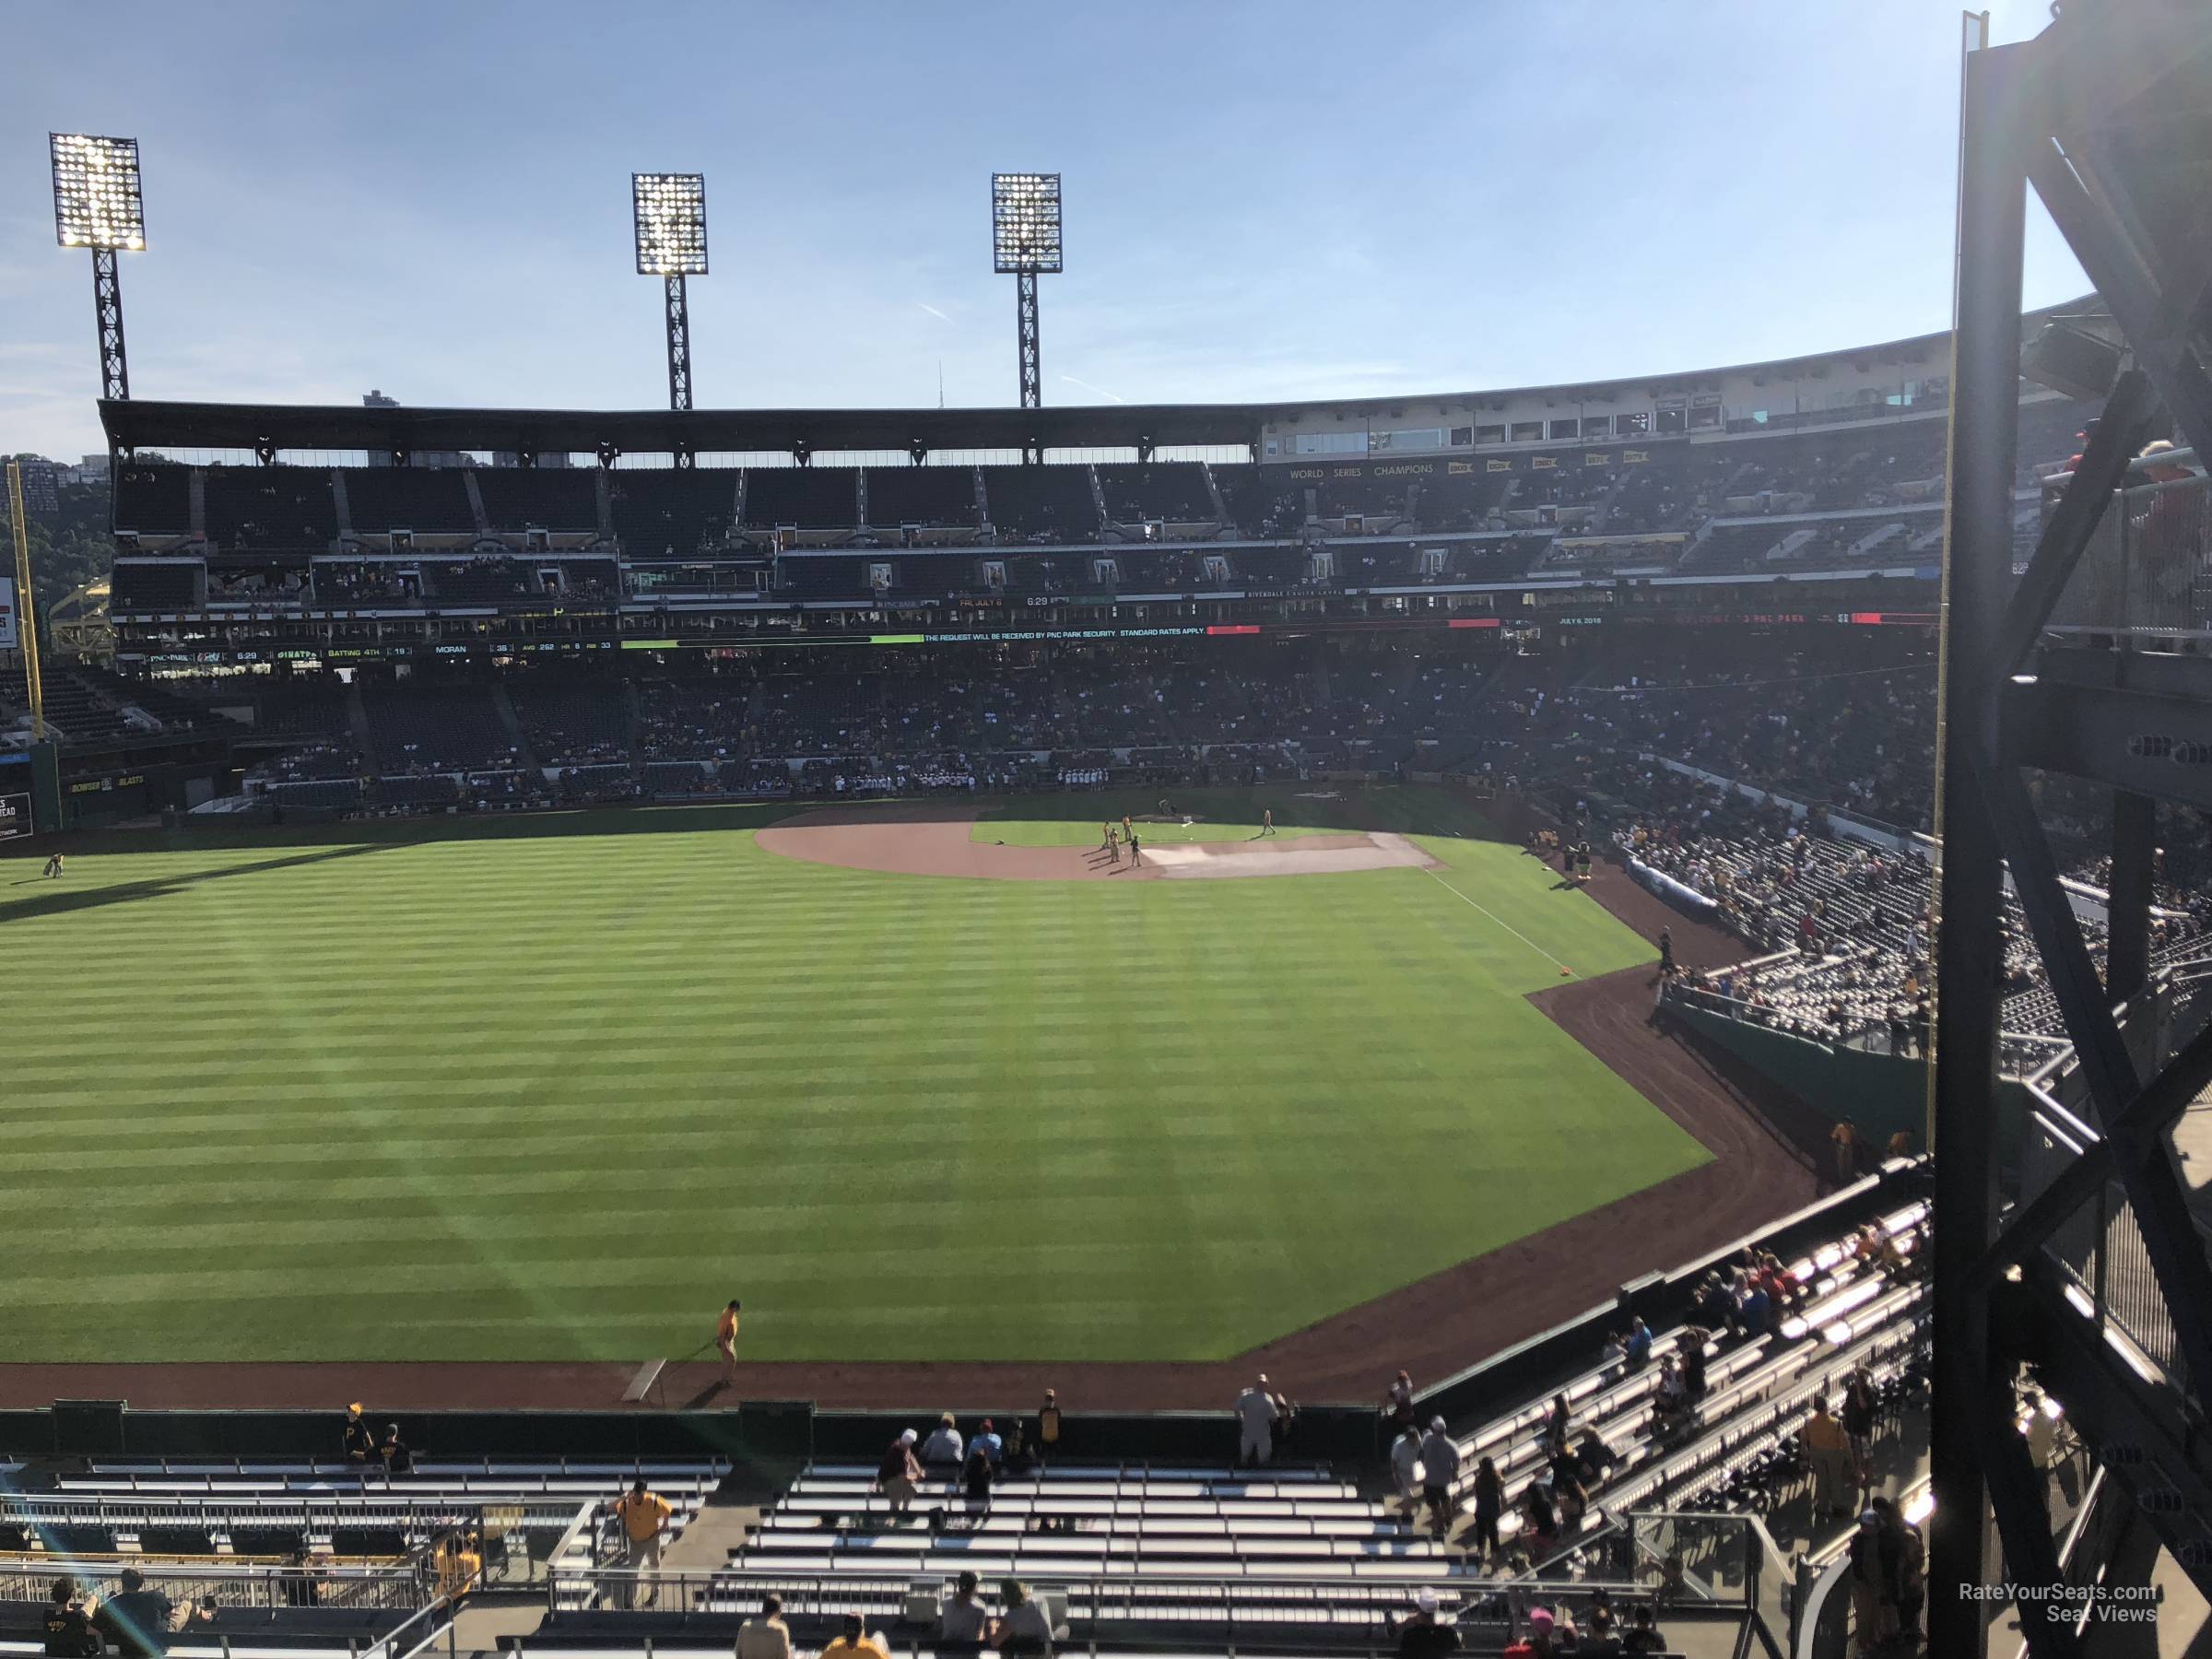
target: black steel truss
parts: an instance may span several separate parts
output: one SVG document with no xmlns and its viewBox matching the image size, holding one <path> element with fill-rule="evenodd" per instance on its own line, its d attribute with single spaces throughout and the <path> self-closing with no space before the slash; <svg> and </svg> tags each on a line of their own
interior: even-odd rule
<svg viewBox="0 0 2212 1659">
<path fill-rule="evenodd" d="M 129 394 L 127 362 L 117 253 L 113 250 L 94 248 L 92 255 L 97 331 L 100 353 L 102 397 L 108 400 L 128 400 Z"/>
<path fill-rule="evenodd" d="M 1041 392 L 1038 277 L 1033 270 L 1017 273 L 1018 352 L 1019 381 L 1019 406 L 1028 410 L 1041 407 Z M 1042 460 L 1041 445 L 1032 441 L 1024 441 L 1024 462 L 1040 465 Z"/>
<path fill-rule="evenodd" d="M 667 347 L 670 407 L 672 411 L 688 412 L 692 408 L 691 371 L 688 345 L 688 300 L 685 276 L 677 272 L 665 277 L 665 304 Z"/>
<path fill-rule="evenodd" d="M 2160 257 L 2185 238 L 2150 236 L 2134 207 L 2121 133 L 2156 90 L 2159 60 L 2208 62 L 2212 28 L 2177 9 L 2154 44 L 2112 40 L 2127 24 L 2124 9 L 2073 6 L 2037 41 L 1971 53 L 1963 87 L 1959 267 L 1944 627 L 1946 665 L 1935 1155 L 1936 1339 L 1929 1614 L 1930 1652 L 1983 1653 L 1988 1604 L 1964 1593 L 1990 1581 L 1986 1516 L 1994 1519 L 2012 1585 L 2057 1587 L 2061 1575 L 2043 1486 L 2013 1427 L 2013 1382 L 2023 1362 L 2040 1369 L 2080 1421 L 2123 1433 L 2174 1415 L 2174 1400 L 2084 1350 L 2042 1247 L 2112 1182 L 2132 1207 L 2200 1415 L 2202 1379 L 2212 1378 L 2212 1273 L 2165 1136 L 2175 1118 L 2212 1079 L 2212 1030 L 2197 1034 L 2152 1077 L 2141 1075 L 2113 1009 L 2144 982 L 2153 796 L 2190 799 L 2202 792 L 2159 758 L 2175 728 L 2212 728 L 2212 688 L 2183 672 L 2153 688 L 2043 675 L 2036 646 L 2127 468 L 2164 411 L 2201 454 L 2212 454 L 2212 387 L 2189 331 L 2201 279 L 2164 266 L 2184 291 L 2166 294 Z M 2025 191 L 2031 184 L 2098 288 L 2134 354 L 2021 578 L 2012 582 L 2008 502 L 2014 479 Z M 2099 1133 L 2051 1185 L 1998 1220 L 1996 1089 L 2004 878 L 2006 866 L 2072 1042 Z M 2049 767 L 2116 785 L 2114 916 L 2108 977 L 2100 981 L 2030 797 L 2023 765 Z M 2202 1586 L 2212 1592 L 2212 1559 L 2192 1544 L 2212 1535 L 2212 1484 L 2168 1485 L 2144 1513 Z M 2064 1598 L 2014 1601 L 2035 1659 L 2079 1652 L 2079 1634 Z"/>
</svg>

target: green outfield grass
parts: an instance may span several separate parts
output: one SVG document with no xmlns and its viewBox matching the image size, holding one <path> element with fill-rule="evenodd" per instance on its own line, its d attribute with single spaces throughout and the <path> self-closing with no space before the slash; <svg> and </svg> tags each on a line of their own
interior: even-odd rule
<svg viewBox="0 0 2212 1659">
<path fill-rule="evenodd" d="M 36 857 L 0 861 L 7 1018 L 0 1074 L 0 1325 L 17 1359 L 678 1358 L 701 1347 L 720 1302 L 741 1295 L 750 1358 L 870 1359 L 1195 1359 L 1225 1356 L 1677 1173 L 1707 1154 L 1524 999 L 1541 986 L 1650 960 L 1642 942 L 1512 847 L 1475 838 L 1471 811 L 1437 794 L 1387 790 L 1337 805 L 1373 827 L 1422 829 L 1444 867 L 1244 881 L 1048 884 L 894 877 L 790 861 L 760 851 L 750 831 L 777 813 L 700 807 L 260 834 L 106 837 L 72 853 L 63 881 L 40 881 Z M 1098 796 L 1015 804 L 1008 824 L 1098 823 Z M 1219 822 L 1256 822 L 1255 806 L 1222 799 Z M 1300 826 L 1337 828 L 1311 802 Z"/>
</svg>

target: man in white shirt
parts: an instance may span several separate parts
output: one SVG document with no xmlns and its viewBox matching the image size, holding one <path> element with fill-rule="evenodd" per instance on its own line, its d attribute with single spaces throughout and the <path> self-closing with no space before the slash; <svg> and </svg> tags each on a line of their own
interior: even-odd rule
<svg viewBox="0 0 2212 1659">
<path fill-rule="evenodd" d="M 1280 1416 L 1269 1392 L 1267 1377 L 1263 1373 L 1258 1376 L 1255 1382 L 1240 1394 L 1234 1408 L 1241 1429 L 1239 1462 L 1264 1465 L 1270 1460 L 1272 1449 L 1272 1427 Z"/>
<path fill-rule="evenodd" d="M 1394 1487 L 1406 1513 L 1410 1516 L 1418 1507 L 1422 1439 L 1420 1428 L 1409 1421 L 1391 1447 L 1391 1463 Z"/>
<path fill-rule="evenodd" d="M 963 1461 L 964 1442 L 957 1429 L 955 1418 L 949 1413 L 942 1416 L 938 1426 L 923 1443 L 920 1450 L 921 1461 L 926 1465 L 936 1467 L 948 1465 L 956 1470 Z"/>
</svg>

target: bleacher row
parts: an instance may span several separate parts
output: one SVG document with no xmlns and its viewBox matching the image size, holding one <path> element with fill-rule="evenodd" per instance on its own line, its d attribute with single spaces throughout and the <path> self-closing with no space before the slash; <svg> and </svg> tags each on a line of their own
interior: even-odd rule
<svg viewBox="0 0 2212 1659">
<path fill-rule="evenodd" d="M 86 1474 L 64 1470 L 47 1489 L 26 1489 L 24 1469 L 13 1465 L 0 1498 L 0 1653 L 39 1653 L 38 1609 L 57 1573 L 104 1598 L 129 1568 L 176 1602 L 211 1602 L 214 1619 L 188 1623 L 168 1647 L 182 1659 L 280 1659 L 348 1650 L 391 1659 L 420 1643 L 430 1625 L 389 1652 L 376 1645 L 406 1629 L 445 1586 L 433 1547 L 455 1535 L 472 1538 L 486 1581 L 519 1590 L 541 1583 L 559 1559 L 591 1560 L 609 1548 L 610 1500 L 641 1476 L 672 1505 L 668 1535 L 679 1538 L 728 1471 L 719 1459 L 675 1463 L 422 1464 L 407 1474 L 318 1462 L 93 1463 Z"/>
<path fill-rule="evenodd" d="M 961 1571 L 1048 1585 L 1077 1619 L 1108 1606 L 1115 1618 L 1165 1626 L 1216 1623 L 1227 1606 L 1281 1623 L 1371 1629 L 1384 1610 L 1403 1610 L 1418 1589 L 1434 1589 L 1452 1606 L 1476 1606 L 1495 1584 L 1499 1566 L 1427 1530 L 1398 1505 L 1326 1470 L 1294 1466 L 1237 1471 L 1194 1467 L 1067 1465 L 1006 1475 L 976 1504 L 944 1473 L 930 1478 L 904 1517 L 895 1516 L 869 1465 L 818 1463 L 794 1481 L 719 1571 L 685 1581 L 684 1611 L 725 1614 L 749 1610 L 763 1594 L 819 1597 L 827 1586 L 870 1616 L 895 1616 L 919 1586 L 933 1595 Z M 1921 1346 L 1926 1288 L 1915 1277 L 1894 1281 L 1856 1250 L 1857 1232 L 1837 1235 L 1788 1265 L 1803 1287 L 1803 1304 L 1770 1333 L 1708 1339 L 1707 1390 L 1674 1422 L 1657 1423 L 1652 1408 L 1662 1360 L 1684 1340 L 1679 1330 L 1660 1337 L 1652 1362 L 1633 1372 L 1602 1363 L 1563 1383 L 1576 1424 L 1604 1440 L 1611 1465 L 1592 1495 L 1606 1512 L 1701 1495 L 1725 1484 L 1730 1470 L 1794 1430 L 1814 1392 L 1837 1391 L 1856 1367 L 1883 1381 L 1911 1365 Z M 1495 1458 L 1511 1491 L 1544 1476 L 1549 1391 L 1460 1439 L 1461 1471 L 1454 1500 L 1465 1509 L 1478 1457 Z M 556 1606 L 585 1609 L 606 1594 L 593 1572 L 556 1572 Z M 1899 1206 L 1880 1219 L 1888 1235 L 1908 1241 L 1928 1219 L 1924 1204 Z"/>
<path fill-rule="evenodd" d="M 500 1517 L 502 1551 L 483 1556 L 487 1581 L 542 1591 L 548 1618 L 521 1647 L 535 1655 L 655 1641 L 694 1645 L 778 1593 L 798 1621 L 855 1612 L 870 1622 L 923 1630 L 959 1573 L 1033 1583 L 1051 1618 L 1086 1640 L 1147 1633 L 1153 1645 L 1235 1640 L 1247 1652 L 1255 1630 L 1298 1644 L 1372 1643 L 1426 1589 L 1471 1646 L 1502 1645 L 1513 1617 L 1500 1591 L 1518 1584 L 1514 1605 L 1589 1594 L 1581 1573 L 1542 1560 L 1486 1559 L 1462 1537 L 1436 1535 L 1393 1499 L 1329 1468 L 1077 1464 L 1006 1473 L 982 1502 L 935 1474 L 904 1515 L 894 1515 L 870 1465 L 817 1462 L 790 1482 L 719 1567 L 629 1584 L 607 1502 L 638 1477 L 671 1503 L 678 1536 L 728 1474 L 721 1462 L 567 1464 L 426 1461 L 406 1475 L 324 1461 L 101 1461 L 1 1495 L 0 1579 L 20 1598 L 0 1608 L 0 1653 L 19 1651 L 29 1601 L 58 1568 L 101 1591 L 126 1564 L 215 1596 L 218 1639 L 194 1626 L 178 1635 L 173 1653 L 270 1659 L 375 1639 L 440 1588 L 432 1546 Z M 1768 1332 L 1707 1338 L 1705 1392 L 1666 1422 L 1653 1409 L 1662 1365 L 1681 1352 L 1688 1326 L 1661 1332 L 1644 1366 L 1606 1358 L 1463 1434 L 1454 1501 L 1465 1513 L 1477 1460 L 1493 1458 L 1510 1490 L 1547 1477 L 1547 1422 L 1554 1394 L 1564 1394 L 1575 1429 L 1602 1440 L 1608 1460 L 1583 1534 L 1559 1539 L 1561 1551 L 1600 1543 L 1626 1510 L 1771 1500 L 1774 1481 L 1743 1477 L 1785 1454 L 1811 1398 L 1862 1368 L 1895 1399 L 1921 1348 L 1925 1291 L 1909 1255 L 1893 1279 L 1854 1230 L 1838 1232 L 1788 1262 L 1803 1300 Z M 1912 1243 L 1929 1221 L 1924 1203 L 1895 1205 L 1877 1223 L 1886 1236 Z M 1506 1549 L 1526 1549 L 1508 1516 Z"/>
<path fill-rule="evenodd" d="M 804 674 L 739 664 L 714 677 L 678 680 L 520 674 L 502 681 L 373 683 L 351 692 L 265 695 L 253 732 L 270 740 L 249 781 L 278 805 L 306 808 L 624 798 L 636 794 L 754 794 L 833 788 L 835 775 L 957 774 L 1050 785 L 1085 755 L 1125 749 L 1129 765 L 1191 771 L 1218 757 L 1226 782 L 1248 782 L 1254 767 L 1311 769 L 1353 764 L 1382 770 L 1430 751 L 1441 762 L 1463 752 L 1495 663 L 1450 651 L 1324 663 L 1318 655 L 1271 656 L 1245 674 L 1216 659 L 1065 653 L 1048 673 L 1029 665 L 985 665 L 959 675 L 887 671 Z"/>
<path fill-rule="evenodd" d="M 88 660 L 52 659 L 41 665 L 42 713 L 52 735 L 65 746 L 80 747 L 127 743 L 135 738 L 212 724 L 212 718 L 184 700 L 148 685 L 124 679 Z M 29 684 L 20 665 L 0 661 L 0 733 L 29 723 Z"/>
<path fill-rule="evenodd" d="M 222 600 L 317 608 L 569 602 L 620 595 L 626 583 L 608 549 L 640 567 L 848 547 L 881 551 L 888 559 L 794 558 L 771 585 L 801 600 L 1003 594 L 1269 592 L 1513 579 L 1535 571 L 1735 571 L 1925 565 L 1933 556 L 1943 453 L 1940 415 L 1864 429 L 1665 444 L 1628 453 L 1579 448 L 1478 464 L 1451 459 L 1219 465 L 1188 461 L 1083 465 L 638 469 L 236 466 L 199 468 L 200 522 L 194 523 L 193 467 L 137 462 L 119 474 L 115 521 L 143 555 L 118 561 L 112 605 L 119 614 L 171 613 Z M 2047 464 L 2068 453 L 2082 410 L 2047 400 L 2023 407 L 2023 453 Z M 1110 575 L 1081 560 L 1037 560 L 1025 548 L 1088 546 L 1116 561 Z M 1304 531 L 1327 538 L 1333 568 L 1317 571 L 1307 547 L 1253 548 Z M 661 568 L 634 591 L 665 594 L 705 577 Z M 1218 537 L 1226 570 L 1194 550 L 1147 547 L 1152 540 L 1204 545 Z M 472 557 L 522 566 L 456 577 L 451 566 Z M 415 563 L 387 570 L 403 531 Z M 524 537 L 541 563 L 513 558 Z M 316 558 L 358 568 L 306 570 Z M 1417 535 L 1463 538 L 1421 547 Z"/>
</svg>

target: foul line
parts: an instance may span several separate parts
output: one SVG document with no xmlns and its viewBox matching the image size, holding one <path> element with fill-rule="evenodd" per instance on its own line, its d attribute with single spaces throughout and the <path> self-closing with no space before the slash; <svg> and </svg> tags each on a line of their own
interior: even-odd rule
<svg viewBox="0 0 2212 1659">
<path fill-rule="evenodd" d="M 1573 971 L 1568 965 L 1548 952 L 1467 895 L 1445 880 L 1433 870 L 1424 867 L 1424 872 L 1499 926 L 1571 976 Z"/>
</svg>

